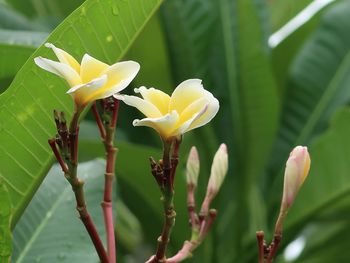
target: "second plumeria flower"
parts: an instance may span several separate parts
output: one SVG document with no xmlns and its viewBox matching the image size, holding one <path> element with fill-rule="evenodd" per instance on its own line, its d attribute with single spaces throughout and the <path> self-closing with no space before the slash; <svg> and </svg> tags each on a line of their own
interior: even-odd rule
<svg viewBox="0 0 350 263">
<path fill-rule="evenodd" d="M 147 126 L 153 128 L 159 133 L 163 140 L 167 140 L 173 137 L 177 137 L 188 131 L 207 124 L 217 113 L 219 109 L 219 102 L 209 91 L 205 90 L 200 79 L 190 79 L 179 84 L 170 96 L 159 90 L 152 88 L 141 87 L 135 90 L 136 93 L 140 93 L 143 99 L 135 96 L 126 96 L 128 95 L 114 96 L 118 99 L 122 100 L 129 105 L 135 107 L 143 113 L 147 117 L 141 120 L 137 119 L 133 121 L 133 126 Z"/>
<path fill-rule="evenodd" d="M 117 63 L 110 65 L 104 63 L 87 54 L 84 55 L 80 65 L 76 59 L 66 52 L 50 43 L 46 43 L 45 46 L 52 49 L 60 62 L 41 57 L 36 57 L 34 60 L 37 65 L 43 69 L 48 71 L 65 79 L 71 88 L 66 92 L 73 96 L 77 109 L 80 110 L 90 103 L 98 99 L 106 98 L 118 93 L 127 87 L 137 74 L 141 66 L 137 62 L 131 61 L 126 61 Z"/>
</svg>

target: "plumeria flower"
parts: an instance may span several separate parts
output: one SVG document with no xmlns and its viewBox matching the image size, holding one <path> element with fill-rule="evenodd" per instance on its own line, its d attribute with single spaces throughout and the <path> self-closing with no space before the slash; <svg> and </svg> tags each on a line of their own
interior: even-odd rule
<svg viewBox="0 0 350 263">
<path fill-rule="evenodd" d="M 131 61 L 126 61 L 117 63 L 110 65 L 104 63 L 94 58 L 87 54 L 84 55 L 80 65 L 76 60 L 76 59 L 66 52 L 50 43 L 46 43 L 45 46 L 52 49 L 60 62 L 41 57 L 36 57 L 34 60 L 37 65 L 43 69 L 59 76 L 65 79 L 71 88 L 66 92 L 72 95 L 73 98 L 78 109 L 82 109 L 89 103 L 99 99 L 106 98 L 121 91 L 128 86 L 135 77 L 141 67 L 137 62 Z"/>
<path fill-rule="evenodd" d="M 143 99 L 135 96 L 121 95 L 115 95 L 116 98 L 122 100 L 128 105 L 135 107 L 143 113 L 147 117 L 140 120 L 136 118 L 133 122 L 133 126 L 147 126 L 153 128 L 159 133 L 163 140 L 167 140 L 173 137 L 178 137 L 186 132 L 204 125 L 208 123 L 217 113 L 219 109 L 219 102 L 209 91 L 205 90 L 200 79 L 190 79 L 179 84 L 170 96 L 163 92 L 154 88 L 141 87 L 135 90 L 136 93 L 140 93 Z"/>
</svg>

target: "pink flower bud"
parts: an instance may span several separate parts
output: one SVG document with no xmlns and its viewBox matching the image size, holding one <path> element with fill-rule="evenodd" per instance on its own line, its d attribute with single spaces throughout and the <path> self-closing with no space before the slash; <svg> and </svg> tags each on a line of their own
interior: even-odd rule
<svg viewBox="0 0 350 263">
<path fill-rule="evenodd" d="M 186 180 L 188 185 L 198 186 L 197 185 L 198 177 L 200 168 L 200 164 L 198 152 L 195 146 L 193 146 L 190 151 L 190 153 L 187 161 L 186 170 Z"/>
<path fill-rule="evenodd" d="M 307 147 L 298 146 L 293 149 L 287 161 L 286 166 L 284 180 L 284 186 L 282 202 L 281 208 L 281 212 L 286 212 L 291 206 L 300 188 L 304 182 L 309 172 L 311 160 L 308 152 Z"/>
<path fill-rule="evenodd" d="M 228 170 L 228 158 L 227 147 L 224 143 L 220 145 L 220 146 L 214 157 L 211 169 L 211 174 L 209 179 L 207 191 L 207 195 L 209 194 L 215 196 L 219 190 L 223 182 Z"/>
</svg>

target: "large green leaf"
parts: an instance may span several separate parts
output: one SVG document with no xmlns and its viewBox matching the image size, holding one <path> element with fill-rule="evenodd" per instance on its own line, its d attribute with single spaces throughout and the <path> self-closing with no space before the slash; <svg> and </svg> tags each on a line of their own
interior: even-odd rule
<svg viewBox="0 0 350 263">
<path fill-rule="evenodd" d="M 75 203 L 74 194 L 70 185 L 64 177 L 62 171 L 58 165 L 55 165 L 48 174 L 24 213 L 23 216 L 16 226 L 13 233 L 14 241 L 14 251 L 12 259 L 12 263 L 41 262 L 89 262 L 94 263 L 98 261 L 98 257 L 90 238 L 83 225 L 79 219 L 75 210 Z M 105 165 L 103 161 L 99 160 L 81 164 L 78 169 L 78 176 L 85 181 L 85 194 L 88 206 L 88 210 L 93 219 L 103 241 L 105 240 L 105 235 L 102 212 L 100 204 L 103 197 L 104 175 L 103 177 Z"/>
<path fill-rule="evenodd" d="M 11 218 L 11 208 L 9 196 L 7 189 L 3 181 L 1 179 L 0 182 L 0 262 L 2 263 L 9 262 L 9 259 L 11 255 L 12 245 L 12 240 L 10 228 Z"/>
<path fill-rule="evenodd" d="M 72 109 L 71 100 L 65 93 L 67 85 L 64 81 L 53 75 L 40 70 L 34 65 L 33 58 L 37 56 L 54 57 L 48 48 L 40 47 L 31 57 L 16 76 L 12 84 L 0 98 L 0 136 L 1 140 L 0 151 L 0 176 L 5 182 L 8 187 L 14 211 L 14 217 L 13 224 L 15 224 L 24 208 L 39 185 L 51 164 L 53 159 L 47 144 L 47 138 L 52 137 L 55 133 L 51 115 L 53 109 L 63 110 L 69 115 Z M 113 63 L 122 57 L 150 18 L 160 5 L 161 0 L 114 1 L 88 0 L 68 17 L 50 36 L 48 40 L 79 58 L 86 52 L 108 63 Z"/>
<path fill-rule="evenodd" d="M 290 150 L 296 145 L 301 144 L 308 144 L 313 137 L 321 132 L 327 124 L 329 117 L 340 107 L 348 102 L 350 98 L 350 91 L 349 87 L 350 79 L 350 38 L 348 32 L 350 29 L 350 22 L 348 18 L 350 14 L 350 1 L 345 1 L 337 4 L 326 12 L 319 27 L 306 44 L 298 55 L 292 66 L 288 88 L 286 95 L 284 108 L 280 130 L 274 153 L 272 166 L 275 170 L 271 174 L 275 175 L 279 173 L 275 186 L 280 187 L 282 178 L 281 174 L 282 168 Z M 270 197 L 275 199 L 276 206 L 278 202 L 276 195 L 272 194 Z M 273 194 L 276 191 L 268 191 Z"/>
</svg>

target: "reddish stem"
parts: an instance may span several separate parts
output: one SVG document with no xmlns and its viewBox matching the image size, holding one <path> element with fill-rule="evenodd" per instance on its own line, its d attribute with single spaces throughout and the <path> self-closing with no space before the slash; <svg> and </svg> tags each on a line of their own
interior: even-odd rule
<svg viewBox="0 0 350 263">
<path fill-rule="evenodd" d="M 55 156 L 61 167 L 63 172 L 66 174 L 68 173 L 68 168 L 63 159 L 56 146 L 56 139 L 49 139 L 48 142 Z"/>
<path fill-rule="evenodd" d="M 195 186 L 192 184 L 188 184 L 187 187 L 187 204 L 188 212 L 192 229 L 193 229 L 197 226 L 198 222 L 198 217 L 195 210 L 195 195 L 194 197 Z"/>
<path fill-rule="evenodd" d="M 198 246 L 198 243 L 187 241 L 186 240 L 182 248 L 177 253 L 177 254 L 170 258 L 166 260 L 166 263 L 175 263 L 180 262 L 186 259 L 191 255 L 193 250 Z"/>
<path fill-rule="evenodd" d="M 111 202 L 107 202 L 103 201 L 101 204 L 103 210 L 105 226 L 106 231 L 107 235 L 107 250 L 110 261 L 112 263 L 116 262 L 115 236 L 114 231 L 113 215 L 112 204 Z"/>
<path fill-rule="evenodd" d="M 70 181 L 75 195 L 77 206 L 76 208 L 79 214 L 80 218 L 84 225 L 95 247 L 97 253 L 102 263 L 111 263 L 108 258 L 107 254 L 95 226 L 89 213 L 86 206 L 84 194 L 83 189 L 83 184 L 85 184 L 76 177 Z"/>
<path fill-rule="evenodd" d="M 107 152 L 107 154 L 105 180 L 104 198 L 101 204 L 103 210 L 104 218 L 107 237 L 107 249 L 110 261 L 114 263 L 116 260 L 116 248 L 114 228 L 113 211 L 112 204 L 113 182 L 114 176 L 115 178 L 114 172 L 114 168 L 116 152 L 116 148 L 111 147 Z"/>
<path fill-rule="evenodd" d="M 264 245 L 264 232 L 262 231 L 258 231 L 257 233 L 256 231 L 256 235 L 258 244 L 258 263 L 264 263 L 264 250 L 265 252 Z"/>
<path fill-rule="evenodd" d="M 73 116 L 71 123 L 70 124 L 69 133 L 70 158 L 69 169 L 69 173 L 67 177 L 68 180 L 71 185 L 74 192 L 77 205 L 76 209 L 79 213 L 80 217 L 95 247 L 97 253 L 102 263 L 111 263 L 108 258 L 107 254 L 94 224 L 88 212 L 86 205 L 83 188 L 84 182 L 80 180 L 77 176 L 77 165 L 78 143 L 78 133 L 79 129 L 78 122 L 80 112 L 76 111 Z"/>
<path fill-rule="evenodd" d="M 278 234 L 277 235 L 275 234 L 272 242 L 270 246 L 268 257 L 266 263 L 272 263 L 279 246 L 282 236 Z"/>
<path fill-rule="evenodd" d="M 105 182 L 103 202 L 101 204 L 103 211 L 105 226 L 107 237 L 107 249 L 110 261 L 112 263 L 116 262 L 116 258 L 117 254 L 116 249 L 116 244 L 114 228 L 114 223 L 112 202 L 113 188 L 113 182 L 115 175 L 115 165 L 116 155 L 117 149 L 113 145 L 118 115 L 119 105 L 119 100 L 114 99 L 112 104 L 105 104 L 109 102 L 104 101 L 104 109 L 109 111 L 111 115 L 110 121 L 105 123 L 104 127 L 100 128 L 101 137 L 104 143 L 106 156 L 106 165 Z M 97 111 L 96 105 L 93 109 L 95 116 L 96 121 L 99 127 L 102 123 L 102 122 Z M 101 132 L 102 129 L 105 132 Z"/>
<path fill-rule="evenodd" d="M 96 102 L 94 102 L 92 106 L 92 112 L 95 118 L 95 120 L 99 129 L 100 135 L 102 139 L 105 139 L 106 137 L 106 132 L 102 121 L 99 113 L 98 112 L 96 104 Z"/>
</svg>

